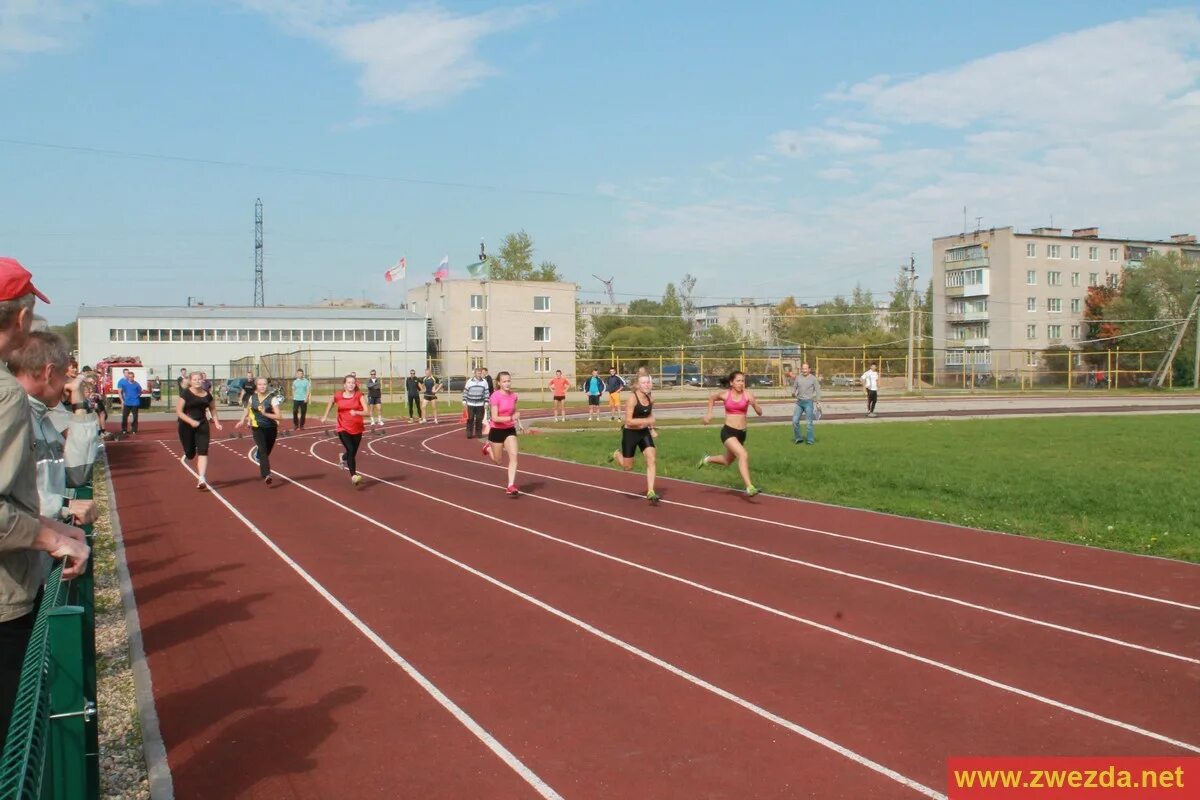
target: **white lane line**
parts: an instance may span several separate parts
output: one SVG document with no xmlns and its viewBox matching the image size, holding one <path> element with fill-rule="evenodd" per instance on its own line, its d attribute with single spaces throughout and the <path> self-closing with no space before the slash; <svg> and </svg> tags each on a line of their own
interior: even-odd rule
<svg viewBox="0 0 1200 800">
<path fill-rule="evenodd" d="M 1177 607 L 1200 612 L 1200 606 L 1113 588 L 1005 566 L 851 535 L 738 513 L 703 507 L 663 499 L 659 505 L 673 505 L 732 518 L 741 521 L 749 521 L 871 545 L 1018 575 Z M 521 474 L 543 478 L 627 496 L 640 496 L 627 491 L 521 469 Z M 480 462 L 433 449 L 427 443 L 455 431 L 449 431 L 427 438 L 421 442 L 422 447 L 431 453 L 446 458 L 471 463 Z M 534 454 L 526 455 L 590 469 L 605 468 Z M 659 479 L 712 488 L 711 484 L 705 484 L 660 475 Z M 774 498 L 780 500 L 799 502 L 791 498 Z"/>
<path fill-rule="evenodd" d="M 210 486 L 208 493 L 218 500 L 257 537 L 369 640 L 381 650 L 426 692 L 545 799 L 562 800 L 560 795 L 395 650 L 258 528 L 218 491 Z M 198 478 L 198 474 L 188 465 L 180 462 L 189 473 Z M 230 446 L 217 442 L 222 446 L 236 453 Z"/>
<path fill-rule="evenodd" d="M 858 764 L 931 798 L 946 800 L 946 796 L 875 761 L 713 684 L 641 649 L 469 565 L 301 483 L 276 470 L 271 470 L 282 479 L 456 567 L 461 569 L 571 624 L 664 670 L 811 741 L 833 751 Z M 454 504 L 414 490 L 409 491 L 455 508 L 460 508 Z M 368 475 L 374 480 L 394 486 L 399 485 Z M 332 462 L 313 454 L 318 460 L 335 467 Z M 313 449 L 321 442 L 313 442 Z M 487 515 L 471 512 L 492 519 Z M 494 522 L 505 522 L 501 518 Z"/>
<path fill-rule="evenodd" d="M 617 520 L 625 524 L 630 524 L 716 545 L 738 551 L 820 571 L 959 606 L 1049 629 L 1192 664 L 1200 664 L 1199 659 L 1067 626 L 998 609 L 888 581 L 819 564 L 780 554 L 705 536 L 678 529 L 579 505 L 540 494 L 526 494 L 530 498 Z M 447 474 L 434 468 L 388 456 L 373 448 L 389 436 L 368 445 L 369 451 L 379 457 L 392 462 L 442 475 Z M 454 474 L 446 477 L 488 485 L 484 482 Z"/>
<path fill-rule="evenodd" d="M 1011 685 L 888 644 L 847 632 L 795 614 L 679 576 L 592 548 L 483 512 L 359 471 L 366 477 L 463 512 L 484 518 L 568 547 L 691 587 L 707 593 L 895 655 L 1070 713 L 1193 752 L 1200 753 L 1200 746 L 1177 740 L 1161 734 Z M 355 511 L 327 497 L 328 502 L 348 510 L 366 520 L 407 540 L 416 542 L 364 514 Z M 317 455 L 315 449 L 318 443 L 314 443 L 309 452 L 317 459 L 331 466 L 336 464 Z M 319 493 L 285 476 L 281 476 L 309 492 L 324 497 Z M 471 479 L 461 479 L 498 489 L 497 485 Z M 425 544 L 416 543 L 433 553 L 442 555 Z"/>
</svg>

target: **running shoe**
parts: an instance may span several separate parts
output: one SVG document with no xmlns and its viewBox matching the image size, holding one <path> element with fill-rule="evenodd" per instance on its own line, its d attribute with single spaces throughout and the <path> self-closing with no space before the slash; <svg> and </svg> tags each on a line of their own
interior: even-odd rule
<svg viewBox="0 0 1200 800">
<path fill-rule="evenodd" d="M 198 491 L 207 491 L 208 487 L 204 480 L 199 480 L 196 487 Z"/>
<path fill-rule="evenodd" d="M 354 474 L 351 478 L 352 484 L 356 487 L 361 485 L 363 481 L 363 477 L 358 474 Z"/>
<path fill-rule="evenodd" d="M 661 497 L 656 493 L 652 491 L 648 491 L 646 495 L 647 501 L 652 505 L 657 505 Z"/>
<path fill-rule="evenodd" d="M 705 467 L 708 463 L 708 456 L 703 456 L 698 464 L 697 468 L 701 468 Z"/>
<path fill-rule="evenodd" d="M 264 483 L 267 485 L 271 485 L 273 482 L 273 478 L 271 475 L 267 475 L 264 479 Z"/>
<path fill-rule="evenodd" d="M 347 469 L 346 461 L 346 457 L 344 453 L 339 455 L 339 469 Z"/>
<path fill-rule="evenodd" d="M 491 458 L 491 446 L 490 442 L 482 446 L 482 454 L 484 457 Z"/>
<path fill-rule="evenodd" d="M 752 497 L 760 493 L 759 489 L 751 485 L 745 488 L 745 493 L 747 497 Z"/>
<path fill-rule="evenodd" d="M 511 497 L 516 497 L 519 493 L 518 487 L 514 484 L 510 484 L 506 489 L 506 494 Z"/>
</svg>

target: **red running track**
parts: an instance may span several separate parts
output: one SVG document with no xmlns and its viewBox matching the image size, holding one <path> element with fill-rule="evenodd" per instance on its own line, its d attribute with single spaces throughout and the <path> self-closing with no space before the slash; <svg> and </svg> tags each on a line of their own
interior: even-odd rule
<svg viewBox="0 0 1200 800">
<path fill-rule="evenodd" d="M 177 797 L 630 798 L 937 797 L 945 793 L 946 757 L 968 755 L 1195 755 L 1200 752 L 1200 567 L 772 497 L 746 498 L 711 486 L 666 480 L 660 507 L 645 506 L 640 476 L 523 456 L 520 498 L 503 495 L 503 477 L 454 426 L 402 426 L 365 441 L 359 468 L 369 479 L 356 491 L 336 464 L 339 444 L 318 434 L 281 438 L 272 457 L 275 485 L 262 485 L 246 439 L 215 444 L 209 474 L 214 493 L 198 493 L 169 431 L 109 446 L 109 459 L 164 743 Z"/>
</svg>

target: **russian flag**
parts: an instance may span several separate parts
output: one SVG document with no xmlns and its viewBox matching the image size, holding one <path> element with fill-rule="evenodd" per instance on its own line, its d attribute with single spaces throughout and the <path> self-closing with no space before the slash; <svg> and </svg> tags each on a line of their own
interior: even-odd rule
<svg viewBox="0 0 1200 800">
<path fill-rule="evenodd" d="M 449 277 L 448 256 L 445 256 L 441 261 L 433 274 L 435 281 L 439 282 Z"/>
</svg>

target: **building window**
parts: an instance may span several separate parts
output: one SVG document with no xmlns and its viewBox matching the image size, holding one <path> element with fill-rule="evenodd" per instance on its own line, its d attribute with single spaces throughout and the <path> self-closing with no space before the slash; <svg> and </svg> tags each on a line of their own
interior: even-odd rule
<svg viewBox="0 0 1200 800">
<path fill-rule="evenodd" d="M 343 342 L 345 335 L 345 331 L 342 329 L 334 329 L 333 332 L 334 342 Z"/>
<path fill-rule="evenodd" d="M 982 258 L 986 255 L 982 245 L 969 245 L 969 246 L 954 248 L 947 251 L 943 261 L 952 262 Z"/>
<path fill-rule="evenodd" d="M 229 333 L 228 329 L 216 329 L 216 341 L 221 342 L 227 341 L 228 333 Z"/>
<path fill-rule="evenodd" d="M 1053 259 L 1060 259 L 1061 246 L 1056 244 L 1054 245 L 1048 245 L 1047 249 L 1048 251 L 1048 258 Z"/>
<path fill-rule="evenodd" d="M 1036 325 L 1032 324 L 1028 324 L 1026 327 L 1026 338 L 1030 340 L 1036 339 Z"/>
<path fill-rule="evenodd" d="M 548 342 L 551 340 L 550 333 L 550 328 L 545 326 L 536 326 L 534 329 L 534 342 Z"/>
<path fill-rule="evenodd" d="M 281 329 L 272 329 L 270 332 L 270 341 L 275 342 L 281 341 Z"/>
<path fill-rule="evenodd" d="M 474 342 L 480 342 L 484 341 L 485 331 L 485 327 L 481 325 L 472 325 L 470 328 L 470 340 Z"/>
<path fill-rule="evenodd" d="M 1099 285 L 1098 273 L 1089 273 L 1088 286 L 1091 287 L 1095 287 Z"/>
<path fill-rule="evenodd" d="M 1057 324 L 1053 325 L 1048 325 L 1047 330 L 1048 337 L 1051 339 L 1061 339 L 1061 334 L 1062 326 Z"/>
<path fill-rule="evenodd" d="M 175 342 L 179 342 L 183 340 L 182 336 L 183 334 L 182 330 L 178 329 L 171 329 L 171 341 Z"/>
<path fill-rule="evenodd" d="M 303 333 L 303 341 L 308 342 L 313 341 L 313 329 L 304 329 L 302 333 Z"/>
<path fill-rule="evenodd" d="M 1110 262 L 1114 262 L 1118 261 L 1118 248 L 1114 247 L 1109 249 L 1109 258 Z"/>
<path fill-rule="evenodd" d="M 1037 297 L 1027 297 L 1027 311 L 1031 312 L 1035 312 L 1037 309 Z"/>
<path fill-rule="evenodd" d="M 472 294 L 470 297 L 470 308 L 473 310 L 484 310 L 486 307 L 485 295 L 481 294 Z"/>
<path fill-rule="evenodd" d="M 551 311 L 551 300 L 550 296 L 535 296 L 533 299 L 533 311 Z"/>
<path fill-rule="evenodd" d="M 1037 276 L 1036 270 L 1027 270 L 1026 281 L 1026 285 L 1036 285 L 1036 274 Z"/>
<path fill-rule="evenodd" d="M 1082 309 L 1082 300 L 1079 298 L 1075 298 L 1071 300 L 1071 313 L 1081 313 Z"/>
<path fill-rule="evenodd" d="M 1057 271 L 1048 271 L 1047 276 L 1047 284 L 1051 286 L 1057 286 L 1061 285 L 1061 272 Z"/>
<path fill-rule="evenodd" d="M 118 336 L 118 329 L 110 329 L 110 341 L 113 342 L 119 341 Z"/>
<path fill-rule="evenodd" d="M 478 369 L 483 369 L 484 365 L 484 358 L 481 356 L 470 356 L 470 368 L 472 371 Z"/>
<path fill-rule="evenodd" d="M 1047 310 L 1050 312 L 1061 312 L 1062 305 L 1061 302 L 1061 298 L 1048 298 L 1047 303 Z"/>
<path fill-rule="evenodd" d="M 1090 246 L 1089 249 L 1089 260 L 1094 261 L 1098 261 L 1099 257 L 1099 248 L 1096 246 Z"/>
<path fill-rule="evenodd" d="M 550 357 L 538 356 L 540 357 L 534 357 L 534 374 L 543 374 L 551 372 L 551 361 Z"/>
<path fill-rule="evenodd" d="M 298 329 L 292 329 L 292 342 L 300 342 L 302 339 L 302 331 Z"/>
<path fill-rule="evenodd" d="M 1039 357 L 1037 352 L 1027 350 L 1025 364 L 1028 367 L 1039 367 Z"/>
<path fill-rule="evenodd" d="M 1081 331 L 1081 326 L 1077 324 L 1071 325 L 1071 337 L 1075 340 L 1079 340 Z"/>
<path fill-rule="evenodd" d="M 1026 246 L 1026 256 L 1031 258 L 1036 256 L 1036 243 L 1028 243 Z"/>
<path fill-rule="evenodd" d="M 1080 273 L 1076 272 L 1071 272 L 1071 287 L 1080 287 Z"/>
<path fill-rule="evenodd" d="M 964 351 L 960 349 L 952 349 L 945 352 L 945 364 L 948 366 L 960 366 L 964 363 L 963 359 Z"/>
<path fill-rule="evenodd" d="M 1073 260 L 1079 260 L 1080 256 L 1080 246 L 1071 246 L 1070 251 L 1070 258 Z"/>
</svg>

